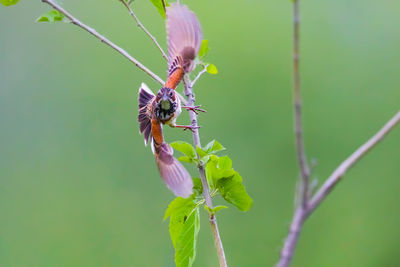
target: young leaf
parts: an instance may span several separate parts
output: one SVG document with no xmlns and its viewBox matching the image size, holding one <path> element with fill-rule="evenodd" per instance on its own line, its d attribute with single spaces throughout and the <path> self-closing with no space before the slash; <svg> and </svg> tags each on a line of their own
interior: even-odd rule
<svg viewBox="0 0 400 267">
<path fill-rule="evenodd" d="M 193 146 L 186 142 L 181 141 L 177 141 L 170 144 L 174 149 L 179 151 L 187 156 L 191 159 L 196 159 L 196 153 L 193 147 Z"/>
<path fill-rule="evenodd" d="M 229 208 L 226 206 L 217 206 L 212 209 L 211 209 L 205 204 L 204 206 L 205 210 L 211 214 L 214 214 L 220 210 Z"/>
<path fill-rule="evenodd" d="M 198 54 L 198 58 L 200 58 L 200 59 L 204 57 L 205 57 L 209 50 L 208 44 L 208 40 L 202 40 L 201 46 Z"/>
<path fill-rule="evenodd" d="M 64 17 L 65 17 L 63 14 L 56 10 L 52 10 L 46 13 L 41 15 L 36 21 L 37 22 L 52 22 L 63 21 Z"/>
<path fill-rule="evenodd" d="M 225 150 L 225 146 L 224 148 L 218 141 L 214 140 L 213 140 L 207 144 L 204 148 L 204 150 L 208 153 L 215 153 L 220 151 Z"/>
<path fill-rule="evenodd" d="M 162 0 L 150 0 L 157 9 L 161 16 L 165 19 L 166 19 L 166 15 L 163 4 Z M 165 5 L 168 6 L 169 6 L 169 3 L 165 0 Z"/>
<path fill-rule="evenodd" d="M 176 198 L 169 204 L 164 217 L 164 220 L 170 217 L 169 230 L 172 242 L 175 249 L 177 249 L 179 238 L 185 223 L 188 217 L 195 207 L 194 199 L 194 195 L 186 199 L 179 197 Z"/>
<path fill-rule="evenodd" d="M 9 6 L 14 5 L 20 1 L 18 0 L 0 0 L 0 3 L 6 6 Z"/>
<path fill-rule="evenodd" d="M 207 72 L 211 74 L 218 74 L 218 70 L 216 66 L 213 64 L 208 64 L 207 68 Z"/>
<path fill-rule="evenodd" d="M 181 231 L 181 233 L 178 239 L 177 246 L 175 249 L 175 261 L 176 267 L 191 267 L 195 259 L 196 253 L 196 247 L 198 235 L 200 228 L 200 221 L 199 210 L 197 207 L 189 216 L 186 220 Z"/>
<path fill-rule="evenodd" d="M 230 178 L 222 178 L 217 181 L 217 187 L 223 198 L 228 202 L 236 206 L 239 210 L 244 211 L 248 211 L 251 207 L 253 203 L 252 199 L 250 197 L 247 193 L 244 186 L 242 184 L 242 178 L 236 171 L 234 176 Z"/>
</svg>

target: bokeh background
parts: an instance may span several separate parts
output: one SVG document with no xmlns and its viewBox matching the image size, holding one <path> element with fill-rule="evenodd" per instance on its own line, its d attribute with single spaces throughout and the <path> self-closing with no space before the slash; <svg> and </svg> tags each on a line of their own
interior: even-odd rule
<svg viewBox="0 0 400 267">
<path fill-rule="evenodd" d="M 35 23 L 35 19 L 50 8 L 39 1 L 21 0 L 18 5 L 0 9 L 0 266 L 173 266 L 173 249 L 168 232 L 168 222 L 162 221 L 165 209 L 173 197 L 160 180 L 150 149 L 143 146 L 136 119 L 138 87 L 143 80 L 156 92 L 159 85 L 114 51 L 83 31 L 69 24 Z M 225 146 L 234 166 L 244 177 L 246 188 L 254 200 L 254 207 L 247 213 L 238 212 L 234 207 L 220 212 L 218 218 L 229 266 L 272 266 L 276 262 L 293 213 L 294 193 L 298 171 L 295 155 L 292 112 L 292 6 L 290 1 L 250 0 L 242 1 L 186 0 L 187 4 L 197 13 L 211 49 L 207 60 L 218 66 L 220 72 L 217 76 L 204 75 L 195 88 L 197 99 L 209 112 L 200 116 L 202 143 L 217 139 Z M 372 1 L 302 1 L 301 68 L 303 90 L 305 140 L 308 156 L 318 162 L 312 175 L 321 184 L 337 165 L 381 127 L 400 108 L 400 2 L 392 0 Z M 400 266 L 400 260 L 400 129 L 395 129 L 387 138 L 348 173 L 345 178 L 305 224 L 292 266 Z M 164 78 L 167 65 L 149 39 L 137 27 L 119 1 L 63 0 L 62 5 L 78 17 L 120 45 Z M 165 47 L 164 21 L 148 0 L 135 0 L 134 7 L 138 16 Z M 217 259 L 207 218 L 203 211 L 196 266 L 217 266 Z M 190 133 L 166 128 L 167 141 L 183 140 L 191 142 Z M 185 124 L 189 120 L 185 113 L 180 119 Z M 194 176 L 197 170 L 190 168 Z"/>
</svg>

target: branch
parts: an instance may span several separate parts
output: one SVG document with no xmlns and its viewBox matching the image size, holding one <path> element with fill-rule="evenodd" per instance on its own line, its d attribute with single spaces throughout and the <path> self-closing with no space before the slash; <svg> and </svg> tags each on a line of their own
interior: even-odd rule
<svg viewBox="0 0 400 267">
<path fill-rule="evenodd" d="M 350 168 L 360 160 L 364 155 L 384 138 L 400 121 L 400 111 L 398 111 L 396 115 L 389 120 L 379 131 L 364 144 L 360 147 L 343 162 L 339 166 L 331 175 L 321 187 L 309 202 L 309 206 L 307 212 L 312 213 L 318 206 L 327 196 Z"/>
<path fill-rule="evenodd" d="M 221 238 L 219 232 L 217 221 L 215 214 L 210 214 L 209 220 L 211 226 L 219 260 L 220 267 L 227 267 L 225 255 Z M 211 198 L 209 186 L 206 178 L 204 166 L 199 164 L 198 168 L 203 188 L 203 195 L 205 199 L 206 205 L 211 209 L 213 209 L 212 198 Z M 194 106 L 195 100 L 192 85 L 195 83 L 190 81 L 189 77 L 186 73 L 184 80 L 185 94 L 187 98 L 187 106 Z M 200 146 L 201 148 L 201 144 L 199 135 L 199 129 L 193 129 L 193 142 L 195 147 Z M 197 114 L 193 111 L 189 111 L 191 121 L 191 125 L 197 127 L 198 125 L 197 118 Z"/>
<path fill-rule="evenodd" d="M 308 203 L 307 208 L 299 207 L 297 208 L 291 224 L 289 233 L 285 241 L 284 246 L 281 252 L 281 257 L 277 267 L 285 267 L 289 266 L 294 252 L 300 231 L 305 221 L 315 210 L 318 206 L 328 195 L 348 170 L 358 162 L 361 158 L 384 138 L 396 125 L 400 123 L 400 111 L 398 111 L 396 115 L 389 120 L 381 129 L 364 144 L 360 147 L 344 161 L 339 165 Z"/>
<path fill-rule="evenodd" d="M 302 182 L 300 189 L 301 189 L 301 204 L 304 209 L 307 205 L 308 197 L 308 188 L 309 182 L 310 170 L 308 166 L 304 146 L 302 124 L 302 112 L 301 89 L 300 84 L 299 61 L 299 29 L 300 25 L 299 4 L 299 0 L 294 0 L 293 5 L 293 17 L 294 30 L 293 43 L 293 67 L 294 89 L 295 122 L 296 143 L 298 163 L 299 163 Z"/>
<path fill-rule="evenodd" d="M 94 29 L 84 24 L 73 16 L 60 6 L 55 3 L 51 0 L 40 0 L 44 3 L 49 5 L 64 15 L 75 25 L 85 30 L 99 39 L 103 43 L 111 47 L 122 55 L 151 77 L 158 82 L 163 85 L 164 81 L 141 63 L 127 52 L 123 49 L 112 42 L 105 37 L 100 34 Z"/>
<path fill-rule="evenodd" d="M 202 74 L 205 74 L 203 73 L 207 72 L 207 68 L 209 64 L 203 65 L 203 68 L 204 66 L 203 70 L 201 70 L 192 82 L 190 86 L 193 87 L 197 81 L 198 81 Z"/>
<path fill-rule="evenodd" d="M 140 28 L 151 38 L 154 43 L 158 48 L 162 54 L 162 55 L 166 60 L 168 59 L 166 54 L 156 39 L 147 29 L 140 21 L 128 3 L 124 0 L 120 0 L 120 1 L 128 10 L 131 16 L 133 17 L 137 24 L 139 28 Z M 164 8 L 165 10 L 165 5 Z"/>
</svg>

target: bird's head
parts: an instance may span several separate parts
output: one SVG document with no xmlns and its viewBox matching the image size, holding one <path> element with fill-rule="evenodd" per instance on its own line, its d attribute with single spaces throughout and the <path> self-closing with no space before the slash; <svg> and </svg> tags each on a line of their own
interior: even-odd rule
<svg viewBox="0 0 400 267">
<path fill-rule="evenodd" d="M 156 97 L 156 103 L 155 112 L 157 117 L 161 120 L 169 120 L 173 115 L 177 108 L 178 103 L 177 102 L 175 91 L 170 88 L 164 87 L 159 90 L 159 91 Z"/>
</svg>

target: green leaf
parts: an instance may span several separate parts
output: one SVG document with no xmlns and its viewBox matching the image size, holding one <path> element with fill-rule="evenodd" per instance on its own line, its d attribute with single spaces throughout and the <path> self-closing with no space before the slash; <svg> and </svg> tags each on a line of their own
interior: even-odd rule
<svg viewBox="0 0 400 267">
<path fill-rule="evenodd" d="M 194 161 L 193 159 L 187 156 L 180 156 L 178 159 L 179 161 L 189 163 L 193 163 Z"/>
<path fill-rule="evenodd" d="M 224 157 L 220 157 L 218 161 L 218 167 L 222 170 L 231 170 L 232 168 L 232 160 L 227 156 L 222 156 Z"/>
<path fill-rule="evenodd" d="M 0 0 L 0 3 L 6 6 L 9 6 L 14 5 L 20 1 L 18 0 Z"/>
<path fill-rule="evenodd" d="M 166 15 L 163 4 L 162 0 L 150 0 L 157 9 L 161 16 L 165 19 L 166 19 Z M 169 6 L 169 3 L 165 0 L 166 7 L 167 6 Z"/>
<path fill-rule="evenodd" d="M 220 210 L 225 209 L 229 208 L 226 206 L 220 205 L 222 206 L 217 206 L 212 209 L 211 209 L 205 204 L 204 206 L 205 210 L 211 214 L 214 214 Z"/>
<path fill-rule="evenodd" d="M 200 178 L 193 178 L 193 182 L 194 184 L 193 188 L 197 194 L 197 195 L 201 195 L 203 191 L 202 183 Z"/>
<path fill-rule="evenodd" d="M 197 146 L 196 147 L 196 151 L 197 153 L 200 157 L 201 158 L 207 155 L 207 152 L 202 149 L 201 147 Z"/>
<path fill-rule="evenodd" d="M 218 74 L 218 70 L 216 66 L 213 64 L 208 64 L 207 68 L 207 72 L 211 74 Z"/>
<path fill-rule="evenodd" d="M 52 22 L 63 21 L 64 17 L 65 17 L 63 14 L 56 10 L 52 10 L 46 13 L 41 15 L 36 21 L 37 22 Z"/>
<path fill-rule="evenodd" d="M 206 176 L 208 181 L 213 185 L 215 185 L 219 179 L 226 178 L 230 178 L 234 176 L 235 172 L 232 168 L 232 162 L 228 156 L 225 156 L 220 158 L 214 155 L 212 155 L 205 168 Z"/>
<path fill-rule="evenodd" d="M 202 40 L 201 46 L 199 51 L 198 56 L 200 59 L 204 57 L 205 57 L 209 50 L 208 44 L 208 40 Z"/>
<path fill-rule="evenodd" d="M 177 141 L 170 144 L 174 149 L 179 151 L 187 156 L 192 159 L 196 159 L 196 153 L 193 147 L 193 146 L 186 142 L 181 141 Z"/>
<path fill-rule="evenodd" d="M 213 140 L 207 144 L 204 148 L 204 150 L 208 153 L 215 153 L 226 149 L 218 142 L 219 141 Z"/>
<path fill-rule="evenodd" d="M 253 203 L 252 199 L 250 197 L 246 191 L 244 186 L 242 184 L 242 178 L 236 171 L 234 176 L 230 178 L 222 178 L 217 181 L 217 187 L 223 198 L 228 202 L 232 204 L 242 211 L 248 211 L 251 207 Z"/>
<path fill-rule="evenodd" d="M 186 220 L 181 231 L 181 233 L 178 239 L 177 246 L 175 249 L 175 261 L 176 267 L 191 267 L 194 262 L 196 254 L 196 246 L 199 232 L 200 228 L 200 221 L 199 210 L 197 207 L 189 216 Z"/>
<path fill-rule="evenodd" d="M 179 238 L 183 228 L 186 220 L 195 207 L 194 198 L 194 193 L 192 196 L 186 199 L 181 197 L 176 198 L 169 204 L 164 217 L 164 220 L 170 217 L 169 230 L 171 238 L 173 244 L 175 249 L 177 249 Z"/>
</svg>

